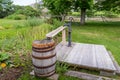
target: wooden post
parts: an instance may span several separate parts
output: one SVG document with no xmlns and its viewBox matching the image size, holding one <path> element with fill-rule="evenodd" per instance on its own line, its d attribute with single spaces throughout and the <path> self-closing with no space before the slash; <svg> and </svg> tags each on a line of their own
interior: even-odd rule
<svg viewBox="0 0 120 80">
<path fill-rule="evenodd" d="M 62 30 L 62 44 L 65 44 L 66 42 L 66 30 L 64 30 L 66 29 Z"/>
</svg>

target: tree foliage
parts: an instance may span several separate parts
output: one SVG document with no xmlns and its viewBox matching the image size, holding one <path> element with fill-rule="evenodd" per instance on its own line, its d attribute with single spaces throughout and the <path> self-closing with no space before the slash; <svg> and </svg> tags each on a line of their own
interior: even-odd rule
<svg viewBox="0 0 120 80">
<path fill-rule="evenodd" d="M 39 12 L 33 8 L 29 6 L 17 6 L 13 9 L 15 10 L 15 14 L 21 14 L 26 16 L 29 17 L 39 16 Z"/>
<path fill-rule="evenodd" d="M 46 5 L 48 9 L 50 9 L 53 14 L 59 15 L 63 14 L 67 14 L 67 12 L 69 12 L 71 10 L 72 0 L 43 0 L 45 5 L 45 7 Z"/>
<path fill-rule="evenodd" d="M 112 11 L 118 13 L 120 13 L 120 0 L 104 0 L 102 1 L 98 1 L 96 4 L 96 8 L 102 10 Z"/>
<path fill-rule="evenodd" d="M 38 11 L 29 6 L 23 6 L 23 8 L 18 10 L 19 11 L 16 11 L 17 14 L 21 14 L 32 17 L 35 16 L 39 16 L 39 13 L 37 12 Z"/>
<path fill-rule="evenodd" d="M 91 9 L 93 6 L 93 0 L 75 0 L 73 4 L 74 4 L 74 6 L 75 10 L 84 9 Z"/>
<path fill-rule="evenodd" d="M 12 13 L 13 11 L 12 5 L 12 1 L 10 0 L 0 0 L 0 18 L 2 18 Z"/>
<path fill-rule="evenodd" d="M 93 4 L 93 0 L 43 0 L 45 6 L 50 10 L 51 10 L 52 14 L 57 15 L 63 15 L 61 16 L 66 15 L 67 15 L 67 13 L 71 11 L 73 9 L 77 11 L 81 10 L 82 13 L 83 11 L 86 12 L 86 9 L 90 9 L 91 8 Z M 85 14 L 83 15 L 80 17 L 84 16 L 85 16 Z M 82 17 L 84 18 L 81 18 L 82 19 L 85 18 L 86 17 Z M 83 21 L 83 25 L 84 23 L 84 21 L 85 19 Z"/>
<path fill-rule="evenodd" d="M 69 11 L 70 13 L 70 11 L 72 7 L 72 1 L 74 0 L 43 0 L 45 6 L 50 10 L 53 15 L 60 15 L 61 17 L 65 17 L 66 16 Z"/>
</svg>

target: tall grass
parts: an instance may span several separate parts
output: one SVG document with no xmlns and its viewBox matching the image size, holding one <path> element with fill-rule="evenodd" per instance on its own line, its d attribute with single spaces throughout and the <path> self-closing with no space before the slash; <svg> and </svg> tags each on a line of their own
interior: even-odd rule
<svg viewBox="0 0 120 80">
<path fill-rule="evenodd" d="M 12 32 L 11 30 L 12 35 L 11 33 L 10 35 L 5 34 L 7 33 L 5 32 L 4 31 L 2 36 L 1 34 L 1 39 L 3 40 L 0 41 L 1 45 L 0 44 L 1 48 L 0 49 L 2 50 L 6 50 L 8 47 L 11 51 L 13 46 L 13 48 L 16 47 L 16 49 L 22 49 L 20 48 L 25 49 L 30 49 L 31 47 L 32 41 L 35 40 L 40 40 L 45 38 L 46 33 L 48 33 L 49 29 L 50 31 L 51 25 L 47 24 L 42 24 L 42 25 L 35 27 L 23 28 L 19 30 L 18 29 L 15 33 L 13 29 L 13 33 Z M 19 47 L 17 46 L 21 46 L 21 48 Z"/>
<path fill-rule="evenodd" d="M 37 26 L 44 22 L 44 21 L 45 20 L 41 19 L 35 17 L 33 18 L 28 18 L 25 24 L 27 26 L 31 26 L 32 27 Z"/>
<path fill-rule="evenodd" d="M 24 31 L 18 33 L 18 39 L 17 37 L 18 41 L 21 41 L 22 45 L 21 43 L 22 47 L 23 47 L 27 49 L 31 49 L 31 45 L 34 39 L 35 40 L 41 40 L 45 38 L 45 36 L 49 31 L 51 27 L 51 25 L 47 24 L 43 24 L 37 27 L 34 27 L 28 28 Z"/>
</svg>

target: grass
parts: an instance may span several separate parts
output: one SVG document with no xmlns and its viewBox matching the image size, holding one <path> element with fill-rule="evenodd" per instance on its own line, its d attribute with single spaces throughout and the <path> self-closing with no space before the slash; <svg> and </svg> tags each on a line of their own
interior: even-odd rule
<svg viewBox="0 0 120 80">
<path fill-rule="evenodd" d="M 37 77 L 31 76 L 29 74 L 33 67 L 31 67 L 32 65 L 30 54 L 31 54 L 31 45 L 34 40 L 40 40 L 45 38 L 46 33 L 47 33 L 53 29 L 58 25 L 59 25 L 63 24 L 55 21 L 56 23 L 52 25 L 43 22 L 45 21 L 38 19 L 33 18 L 35 19 L 23 20 L 14 20 L 0 19 L 0 26 L 1 26 L 5 29 L 1 29 L 0 32 L 0 52 L 7 52 L 11 54 L 11 59 L 13 62 L 12 64 L 16 66 L 14 67 L 22 66 L 25 68 L 23 72 L 23 75 L 20 76 L 18 80 L 48 80 L 46 79 L 41 79 Z M 105 22 L 107 23 L 101 22 L 88 22 L 84 25 L 80 25 L 78 22 L 74 23 L 76 22 L 72 23 L 72 41 L 75 42 L 85 43 L 100 44 L 105 45 L 106 48 L 111 51 L 113 55 L 119 64 L 120 64 L 120 58 L 119 60 L 120 54 L 120 22 Z M 60 75 L 59 80 L 80 80 L 80 79 L 63 75 L 64 72 L 70 69 L 77 70 L 82 71 L 80 72 L 85 72 L 95 74 L 99 74 L 96 72 L 92 72 L 88 70 L 79 69 L 75 68 L 70 68 L 69 65 L 65 64 L 60 64 L 58 61 L 57 63 L 57 68 L 56 66 L 57 73 L 61 74 Z M 55 39 L 60 39 L 59 37 Z"/>
</svg>

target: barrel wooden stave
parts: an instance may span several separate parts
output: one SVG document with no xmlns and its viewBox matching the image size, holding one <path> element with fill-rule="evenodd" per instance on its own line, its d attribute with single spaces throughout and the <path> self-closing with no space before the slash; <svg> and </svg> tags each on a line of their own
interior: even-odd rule
<svg viewBox="0 0 120 80">
<path fill-rule="evenodd" d="M 32 51 L 32 55 L 35 56 L 40 57 L 44 57 L 48 56 L 55 55 L 55 50 L 51 50 L 51 51 L 43 53 L 39 53 L 39 52 Z"/>
<path fill-rule="evenodd" d="M 38 66 L 43 66 L 43 67 L 51 65 L 55 63 L 56 61 L 56 56 L 55 56 L 52 58 L 42 60 L 33 58 L 32 57 L 33 65 Z"/>
</svg>

